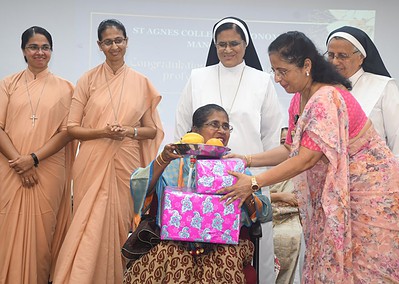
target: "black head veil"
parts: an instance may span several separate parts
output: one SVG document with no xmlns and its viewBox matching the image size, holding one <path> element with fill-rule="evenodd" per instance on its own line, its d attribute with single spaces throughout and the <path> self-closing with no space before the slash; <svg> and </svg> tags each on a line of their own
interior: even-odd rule
<svg viewBox="0 0 399 284">
<path fill-rule="evenodd" d="M 215 24 L 213 28 L 213 35 L 217 34 L 216 33 L 215 28 L 219 29 L 222 25 L 229 23 L 233 23 L 240 22 L 245 29 L 244 34 L 248 35 L 247 47 L 244 56 L 244 58 L 246 65 L 262 71 L 262 67 L 258 56 L 252 41 L 248 27 L 246 23 L 242 20 L 238 18 L 234 17 L 227 17 L 222 19 Z M 219 59 L 217 55 L 217 51 L 214 37 L 211 42 L 206 63 L 206 66 L 214 65 L 219 63 Z M 217 25 L 222 22 L 223 20 L 223 24 Z M 242 29 L 238 24 L 237 26 Z"/>
<path fill-rule="evenodd" d="M 357 28 L 349 26 L 344 26 L 331 32 L 327 39 L 326 44 L 327 46 L 331 39 L 337 36 L 342 37 L 351 42 L 354 46 L 358 48 L 365 57 L 363 61 L 362 68 L 367 72 L 375 74 L 384 76 L 391 77 L 383 62 L 381 57 L 374 43 L 365 32 Z"/>
</svg>

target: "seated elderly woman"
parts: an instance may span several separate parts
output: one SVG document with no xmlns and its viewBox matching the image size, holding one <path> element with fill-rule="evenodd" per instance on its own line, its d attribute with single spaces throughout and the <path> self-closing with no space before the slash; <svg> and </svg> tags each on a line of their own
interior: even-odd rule
<svg viewBox="0 0 399 284">
<path fill-rule="evenodd" d="M 227 206 L 238 198 L 241 211 L 241 226 L 239 242 L 237 245 L 225 244 L 197 243 L 174 241 L 162 241 L 143 256 L 137 260 L 130 262 L 124 276 L 124 283 L 148 283 L 144 281 L 154 283 L 221 283 L 225 281 L 229 283 L 249 283 L 248 276 L 252 268 L 251 263 L 254 247 L 248 236 L 248 229 L 257 219 L 261 222 L 271 221 L 272 214 L 270 200 L 262 195 L 260 190 L 254 191 L 250 186 L 227 201 Z M 155 189 L 157 200 L 161 200 L 163 192 L 166 186 L 178 186 L 179 168 L 183 175 L 183 179 L 186 185 L 189 180 L 193 180 L 191 187 L 195 187 L 194 179 L 188 179 L 190 158 L 176 154 L 176 146 L 168 143 L 156 159 L 147 167 L 136 170 L 131 176 L 131 188 L 134 199 L 136 215 L 141 213 L 146 197 L 151 196 Z M 226 146 L 232 129 L 229 123 L 228 113 L 221 107 L 214 104 L 208 104 L 196 110 L 193 115 L 191 131 L 202 135 L 206 141 L 212 138 L 220 139 Z M 158 205 L 158 215 L 157 221 L 159 226 L 159 219 L 160 205 Z M 192 253 L 194 248 L 197 253 Z"/>
</svg>

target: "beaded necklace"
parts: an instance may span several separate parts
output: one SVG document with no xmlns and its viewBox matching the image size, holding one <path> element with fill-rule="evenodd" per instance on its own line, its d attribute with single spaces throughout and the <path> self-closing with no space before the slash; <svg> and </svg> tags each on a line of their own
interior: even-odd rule
<svg viewBox="0 0 399 284">
<path fill-rule="evenodd" d="M 112 95 L 107 77 L 105 73 L 106 84 L 107 83 L 108 92 L 112 107 L 114 116 L 114 124 L 117 125 L 118 123 L 118 115 L 120 107 L 121 99 L 123 92 L 125 79 L 126 77 L 126 67 L 125 66 L 123 72 L 124 72 L 122 84 L 121 90 L 119 95 L 119 99 L 117 107 L 117 109 L 115 109 L 115 106 L 113 100 Z"/>
<path fill-rule="evenodd" d="M 37 113 L 38 107 L 44 90 L 47 83 L 48 77 L 50 73 L 47 74 L 46 77 L 45 81 L 43 85 L 42 89 L 37 102 L 34 110 L 32 103 L 31 94 L 30 94 L 27 80 L 26 71 L 24 75 L 25 79 L 26 93 L 28 97 L 30 105 L 31 112 L 31 116 L 30 118 L 32 121 L 32 127 L 36 126 L 35 125 L 35 121 L 38 120 Z"/>
</svg>

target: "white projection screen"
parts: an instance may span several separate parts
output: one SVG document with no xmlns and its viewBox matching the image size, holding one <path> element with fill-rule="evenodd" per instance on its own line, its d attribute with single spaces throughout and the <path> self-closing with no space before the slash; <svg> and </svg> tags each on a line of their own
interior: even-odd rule
<svg viewBox="0 0 399 284">
<path fill-rule="evenodd" d="M 86 71 L 104 61 L 104 57 L 96 45 L 98 24 L 104 19 L 115 18 L 121 21 L 126 27 L 129 39 L 129 44 L 126 56 L 126 63 L 149 78 L 163 97 L 159 108 L 165 131 L 164 143 L 173 142 L 174 119 L 177 101 L 190 73 L 191 69 L 204 66 L 212 34 L 212 28 L 215 22 L 225 16 L 235 16 L 241 18 L 247 22 L 264 71 L 269 72 L 270 68 L 267 53 L 267 48 L 271 41 L 281 33 L 291 30 L 298 30 L 303 32 L 315 42 L 321 52 L 325 52 L 325 40 L 330 31 L 343 25 L 351 25 L 363 29 L 374 40 L 392 77 L 399 77 L 399 62 L 395 48 L 398 44 L 398 38 L 393 36 L 399 21 L 395 13 L 398 9 L 394 0 L 381 2 L 373 1 L 280 1 L 273 3 L 269 1 L 210 1 L 206 0 L 198 1 L 159 1 L 116 0 L 112 1 L 87 0 L 83 1 L 73 0 L 63 2 L 38 0 L 34 2 L 25 1 L 22 6 L 16 1 L 3 2 L 0 14 L 0 22 L 4 28 L 0 48 L 1 59 L 0 70 L 0 77 L 16 72 L 26 67 L 20 48 L 20 36 L 25 29 L 33 25 L 43 26 L 52 34 L 54 42 L 54 51 L 50 66 L 51 71 L 75 84 L 79 77 Z M 280 86 L 276 85 L 283 115 L 287 120 L 287 109 L 291 95 L 286 94 Z"/>
</svg>

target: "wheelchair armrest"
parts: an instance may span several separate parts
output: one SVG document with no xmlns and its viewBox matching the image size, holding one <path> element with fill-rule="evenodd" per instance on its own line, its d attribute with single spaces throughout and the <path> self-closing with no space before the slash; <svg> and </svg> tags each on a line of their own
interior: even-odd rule
<svg viewBox="0 0 399 284">
<path fill-rule="evenodd" d="M 262 237 L 262 229 L 261 225 L 259 221 L 254 222 L 256 223 L 251 224 L 253 225 L 249 228 L 249 234 L 251 239 L 260 238 Z"/>
<path fill-rule="evenodd" d="M 260 249 L 260 239 L 262 236 L 262 229 L 260 221 L 256 221 L 256 222 L 252 224 L 248 231 L 249 236 L 255 247 L 254 250 L 253 258 L 252 263 L 256 271 L 256 276 L 257 282 L 255 283 L 259 283 L 259 269 Z"/>
</svg>

